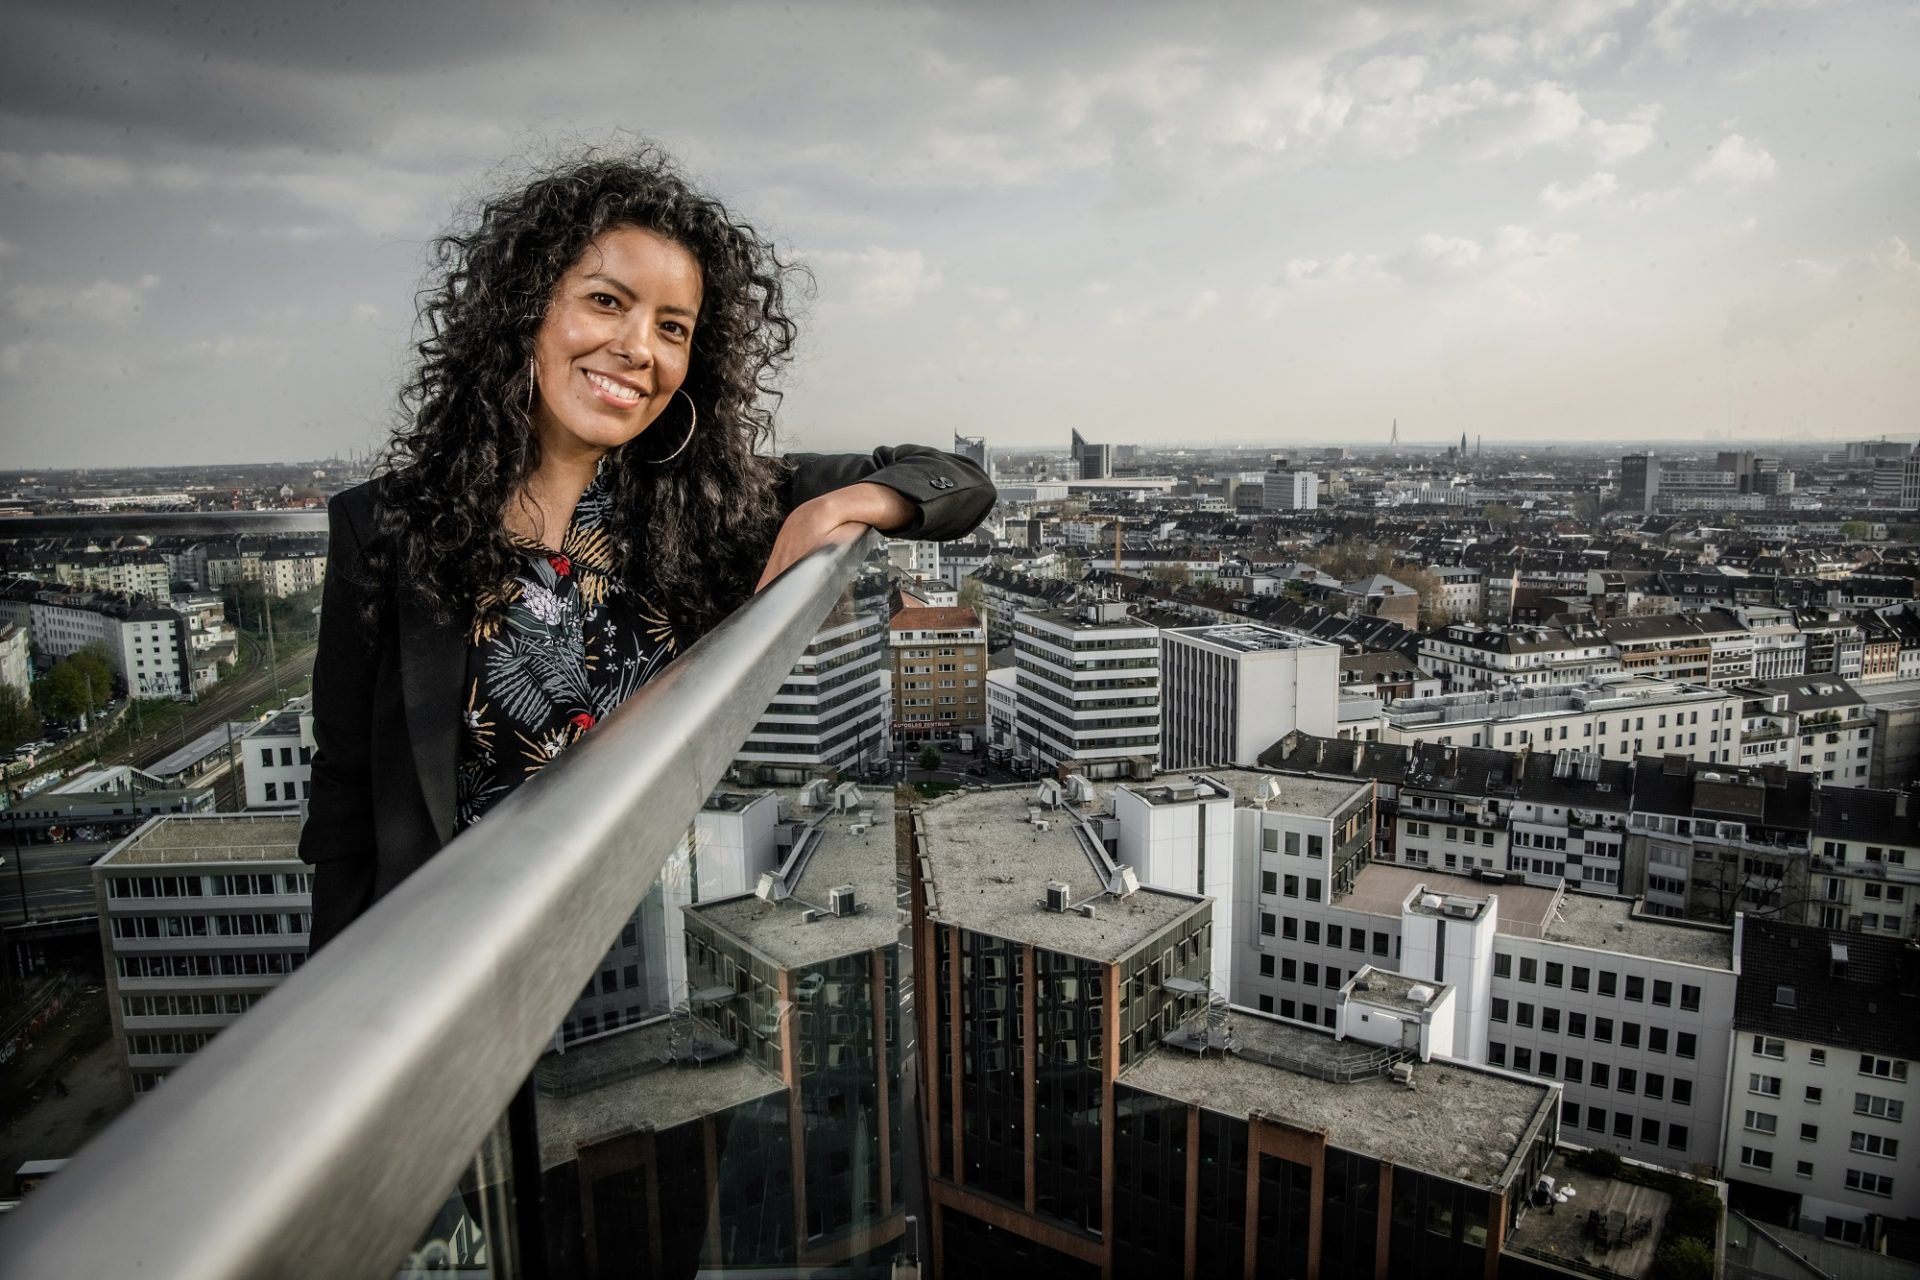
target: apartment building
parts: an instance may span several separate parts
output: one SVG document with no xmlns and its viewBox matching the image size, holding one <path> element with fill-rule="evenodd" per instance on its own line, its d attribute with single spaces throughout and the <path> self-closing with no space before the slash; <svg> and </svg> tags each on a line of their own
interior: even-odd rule
<svg viewBox="0 0 1920 1280">
<path fill-rule="evenodd" d="M 36 572 L 47 581 L 73 589 L 146 596 L 163 604 L 171 595 L 171 579 L 166 560 L 156 555 L 139 556 L 106 552 L 79 552 L 50 557 L 43 571 Z"/>
<path fill-rule="evenodd" d="M 32 674 L 31 647 L 27 628 L 0 620 L 0 684 L 12 689 L 23 699 L 29 696 Z"/>
<path fill-rule="evenodd" d="M 310 927 L 311 869 L 298 858 L 299 819 L 289 815 L 203 814 L 154 818 L 94 863 L 92 874 L 105 962 L 108 999 L 125 1085 L 130 1094 L 146 1093 L 300 966 L 306 956 Z"/>
<path fill-rule="evenodd" d="M 1040 578 L 1009 569 L 989 565 L 972 575 L 980 584 L 983 601 L 982 614 L 987 629 L 989 649 L 996 651 L 1013 644 L 1013 618 L 1022 610 L 1036 612 L 1069 607 L 1077 591 L 1077 585 L 1054 578 Z"/>
<path fill-rule="evenodd" d="M 1736 911 L 1798 919 L 1807 906 L 1810 845 L 1817 784 L 1812 775 L 1773 768 L 1753 769 L 1705 764 L 1676 755 L 1636 759 L 1626 855 L 1627 882 L 1642 887 L 1650 913 L 1731 923 Z"/>
<path fill-rule="evenodd" d="M 1424 635 L 1419 639 L 1418 660 L 1423 667 L 1446 679 L 1448 689 L 1467 690 L 1515 685 L 1565 685 L 1617 673 L 1621 669 L 1617 650 L 1606 636 L 1593 628 L 1475 626 L 1455 623 L 1436 635 Z"/>
<path fill-rule="evenodd" d="M 1910 790 L 1825 789 L 1813 814 L 1810 905 L 1801 922 L 1828 929 L 1912 941 L 1920 936 L 1920 793 Z"/>
<path fill-rule="evenodd" d="M 1848 935 L 1775 921 L 1745 919 L 1737 931 L 1739 989 L 1733 1024 L 1732 1088 L 1722 1164 L 1728 1182 L 1730 1205 L 1754 1218 L 1878 1251 L 1892 1226 L 1916 1226 L 1915 1135 L 1905 1116 L 1920 1103 L 1920 985 L 1920 969 L 1912 946 L 1895 939 Z"/>
<path fill-rule="evenodd" d="M 986 673 L 987 665 L 986 628 L 971 607 L 907 607 L 896 611 L 888 623 L 889 649 L 892 666 L 892 730 L 895 743 L 912 743 L 950 736 L 960 731 L 983 732 L 987 728 Z"/>
<path fill-rule="evenodd" d="M 1483 572 L 1477 567 L 1452 564 L 1429 565 L 1429 571 L 1440 584 L 1439 599 L 1430 606 L 1436 615 L 1451 621 L 1470 621 L 1479 618 L 1483 612 Z"/>
<path fill-rule="evenodd" d="M 1778 765 L 1816 775 L 1824 785 L 1865 788 L 1870 783 L 1876 722 L 1873 707 L 1845 681 L 1836 678 L 1804 677 L 1746 684 L 1734 690 L 1743 696 L 1741 745 L 1737 761 L 1748 766 Z"/>
<path fill-rule="evenodd" d="M 1703 761 L 1735 761 L 1738 755 L 1743 698 L 1738 691 L 1676 681 L 1634 678 L 1584 684 L 1460 692 L 1427 699 L 1399 699 L 1382 710 L 1380 736 L 1386 742 L 1436 742 L 1451 746 L 1546 750 L 1565 748 L 1593 751 L 1605 759 L 1630 760 L 1641 754 L 1672 752 Z"/>
<path fill-rule="evenodd" d="M 1807 639 L 1796 624 L 1791 610 L 1760 606 L 1735 607 L 1731 613 L 1753 639 L 1754 679 L 1761 681 L 1784 679 L 1806 674 Z"/>
<path fill-rule="evenodd" d="M 1755 673 L 1754 638 L 1735 616 L 1719 609 L 1642 618 L 1615 619 L 1606 624 L 1606 636 L 1617 651 L 1622 672 L 1720 687 L 1752 680 Z"/>
<path fill-rule="evenodd" d="M 871 572 L 862 575 L 815 635 L 735 756 L 735 776 L 744 783 L 803 783 L 823 769 L 865 773 L 883 763 L 890 752 L 885 700 L 890 656 L 887 620 L 887 590 L 884 575 Z"/>
<path fill-rule="evenodd" d="M 1806 638 L 1807 652 L 1805 672 L 1809 676 L 1822 675 L 1857 681 L 1865 670 L 1865 633 L 1858 623 L 1849 616 L 1837 610 L 1798 610 L 1795 615 L 1796 624 Z"/>
<path fill-rule="evenodd" d="M 1332 737 L 1339 727 L 1341 647 L 1295 633 L 1254 624 L 1167 628 L 1160 631 L 1162 695 L 1161 767 L 1172 769 L 1251 764 L 1271 744 L 1295 729 Z"/>
<path fill-rule="evenodd" d="M 32 646 L 42 662 L 50 663 L 97 644 L 106 650 L 115 672 L 131 696 L 146 698 L 179 696 L 189 691 L 187 625 L 181 615 L 149 598 L 104 591 L 77 591 L 17 578 L 3 588 L 10 603 L 8 619 L 17 622 L 24 611 Z"/>
<path fill-rule="evenodd" d="M 1015 735 L 1018 753 L 1048 768 L 1060 767 L 1095 778 L 1150 775 L 1158 758 L 1161 738 L 1161 672 L 1158 628 L 1131 616 L 1125 603 L 1095 600 L 1068 610 L 1017 613 L 1014 624 L 1016 680 L 1019 697 Z"/>
</svg>

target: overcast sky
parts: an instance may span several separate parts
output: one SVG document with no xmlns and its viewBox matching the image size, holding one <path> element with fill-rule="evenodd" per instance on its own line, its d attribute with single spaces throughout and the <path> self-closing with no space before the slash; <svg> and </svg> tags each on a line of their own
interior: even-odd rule
<svg viewBox="0 0 1920 1280">
<path fill-rule="evenodd" d="M 1089 439 L 1360 443 L 1476 434 L 1493 441 L 1906 436 L 1920 425 L 1920 4 L 1673 0 L 1370 5 L 1102 3 L 564 5 L 343 0 L 317 5 L 12 0 L 0 48 L 0 467 L 314 458 L 373 445 L 386 432 L 426 241 L 501 163 L 560 139 L 628 128 L 662 140 L 726 200 L 813 266 L 819 284 L 781 418 L 786 447 L 832 449 L 977 432 L 999 447 Z"/>
</svg>

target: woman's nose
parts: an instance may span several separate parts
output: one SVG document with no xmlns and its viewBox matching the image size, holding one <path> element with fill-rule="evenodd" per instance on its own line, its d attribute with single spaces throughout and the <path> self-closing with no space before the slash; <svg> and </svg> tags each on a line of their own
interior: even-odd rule
<svg viewBox="0 0 1920 1280">
<path fill-rule="evenodd" d="M 651 355 L 648 324 L 636 316 L 631 316 L 620 325 L 611 349 L 634 367 L 645 367 L 651 363 Z"/>
</svg>

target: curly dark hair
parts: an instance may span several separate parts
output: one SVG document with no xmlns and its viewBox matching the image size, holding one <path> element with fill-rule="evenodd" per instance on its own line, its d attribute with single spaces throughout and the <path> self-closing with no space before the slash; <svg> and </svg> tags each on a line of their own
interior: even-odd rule
<svg viewBox="0 0 1920 1280">
<path fill-rule="evenodd" d="M 687 180 L 661 150 L 648 146 L 615 154 L 592 148 L 549 168 L 517 189 L 484 200 L 459 227 L 432 242 L 428 283 L 419 294 L 414 368 L 400 395 L 403 418 L 385 452 L 377 531 L 366 553 L 374 592 L 403 564 L 437 620 L 466 622 L 478 611 L 498 607 L 497 590 L 520 564 L 501 517 L 539 466 L 541 454 L 528 407 L 535 336 L 559 282 L 596 237 L 611 229 L 634 226 L 660 234 L 691 252 L 703 272 L 703 298 L 683 388 L 698 410 L 698 427 L 686 448 L 668 462 L 649 462 L 646 446 L 627 446 L 611 454 L 614 538 L 623 565 L 645 564 L 650 594 L 685 641 L 705 632 L 749 596 L 779 528 L 778 488 L 787 464 L 759 450 L 771 438 L 779 370 L 789 361 L 797 332 L 787 301 L 806 273 L 783 261 L 770 243 Z M 365 606 L 371 622 L 384 605 L 371 597 Z"/>
</svg>

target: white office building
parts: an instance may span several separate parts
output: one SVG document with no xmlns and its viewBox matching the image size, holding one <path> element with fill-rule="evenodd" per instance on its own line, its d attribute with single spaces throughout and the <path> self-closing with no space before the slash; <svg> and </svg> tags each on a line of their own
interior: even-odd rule
<svg viewBox="0 0 1920 1280">
<path fill-rule="evenodd" d="M 296 704 L 281 710 L 248 734 L 240 745 L 247 809 L 297 808 L 311 796 L 311 759 L 314 747 L 311 712 Z"/>
<path fill-rule="evenodd" d="M 1224 625 L 1165 629 L 1160 633 L 1163 692 L 1161 768 L 1174 769 L 1254 765 L 1260 753 L 1294 729 L 1320 736 L 1336 736 L 1340 726 L 1340 646 L 1253 623 Z"/>
<path fill-rule="evenodd" d="M 1158 628 L 1130 616 L 1123 602 L 1095 601 L 1059 611 L 1019 612 L 1013 621 L 1019 701 L 1015 730 L 1016 754 L 1049 769 L 1062 766 L 1094 778 L 1150 776 L 1160 755 L 1161 683 Z"/>
<path fill-rule="evenodd" d="M 94 864 L 93 873 L 114 1035 L 129 1092 L 149 1091 L 302 964 L 309 945 L 312 870 L 298 858 L 299 819 L 291 815 L 207 814 L 153 818 Z"/>
<path fill-rule="evenodd" d="M 811 641 L 735 757 L 736 776 L 745 783 L 802 783 L 823 769 L 862 772 L 884 762 L 890 754 L 886 704 L 890 657 L 884 579 L 871 573 L 861 579 L 850 602 L 844 600 Z"/>
<path fill-rule="evenodd" d="M 1305 511 L 1318 509 L 1319 474 L 1308 471 L 1269 471 L 1262 475 L 1262 509 L 1272 511 Z"/>
<path fill-rule="evenodd" d="M 1401 743 L 1434 742 L 1458 746 L 1545 750 L 1568 748 L 1593 752 L 1606 759 L 1629 761 L 1642 754 L 1676 754 L 1706 762 L 1737 762 L 1744 700 L 1741 691 L 1641 677 L 1564 686 L 1464 692 L 1423 699 L 1402 698 L 1383 709 L 1380 741 Z"/>
</svg>

